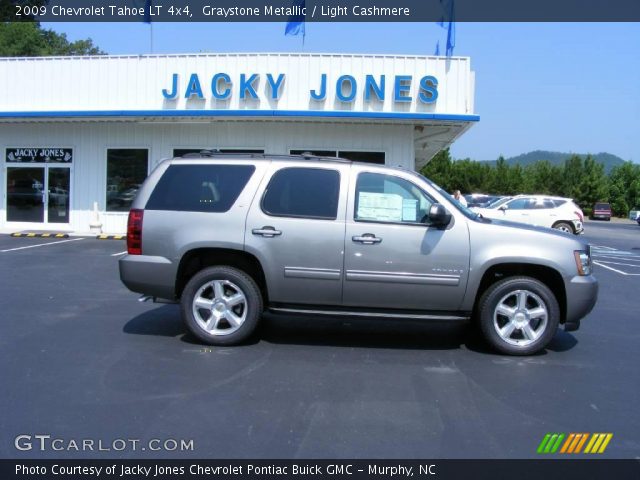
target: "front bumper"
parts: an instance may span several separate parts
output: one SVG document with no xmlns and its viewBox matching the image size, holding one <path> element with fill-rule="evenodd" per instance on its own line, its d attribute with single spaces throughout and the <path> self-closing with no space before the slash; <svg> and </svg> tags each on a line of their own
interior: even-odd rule
<svg viewBox="0 0 640 480">
<path fill-rule="evenodd" d="M 597 301 L 598 289 L 598 282 L 594 275 L 588 275 L 586 276 L 576 276 L 571 278 L 569 282 L 565 282 L 567 304 L 565 321 L 564 325 L 565 331 L 573 331 L 579 328 L 581 319 L 591 312 Z"/>
<path fill-rule="evenodd" d="M 579 220 L 572 220 L 572 223 L 574 227 L 574 230 L 575 234 L 580 234 L 584 233 L 584 227 L 583 222 L 582 222 Z"/>
</svg>

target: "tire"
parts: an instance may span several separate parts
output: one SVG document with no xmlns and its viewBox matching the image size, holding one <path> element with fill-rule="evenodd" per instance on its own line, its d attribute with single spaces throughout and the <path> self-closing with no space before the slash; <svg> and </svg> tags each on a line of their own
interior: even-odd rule
<svg viewBox="0 0 640 480">
<path fill-rule="evenodd" d="M 495 283 L 484 292 L 478 304 L 478 320 L 483 336 L 490 346 L 499 352 L 511 355 L 529 355 L 539 352 L 547 346 L 557 331 L 560 317 L 560 310 L 556 297 L 546 285 L 534 278 L 521 276 L 523 277 L 509 277 Z"/>
<path fill-rule="evenodd" d="M 553 225 L 554 230 L 555 229 L 566 233 L 571 233 L 571 234 L 575 233 L 573 228 L 569 223 L 565 222 L 559 222 Z"/>
<path fill-rule="evenodd" d="M 244 272 L 235 268 L 226 266 L 207 267 L 195 274 L 188 282 L 182 294 L 181 303 L 182 318 L 190 332 L 203 342 L 214 346 L 235 345 L 241 343 L 251 335 L 257 326 L 263 310 L 263 300 L 259 289 L 254 280 Z"/>
</svg>

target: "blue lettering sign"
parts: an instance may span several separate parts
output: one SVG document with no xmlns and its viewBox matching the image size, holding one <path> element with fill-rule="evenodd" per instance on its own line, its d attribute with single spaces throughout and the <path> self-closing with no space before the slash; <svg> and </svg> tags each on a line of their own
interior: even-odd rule
<svg viewBox="0 0 640 480">
<path fill-rule="evenodd" d="M 336 83 L 336 94 L 338 99 L 344 102 L 349 102 L 353 101 L 356 95 L 357 91 L 357 85 L 356 81 L 354 77 L 349 75 L 344 75 L 339 77 Z M 345 95 L 343 93 L 343 88 L 345 83 L 348 84 L 349 94 Z"/>
<path fill-rule="evenodd" d="M 271 88 L 271 99 L 278 99 L 280 95 L 280 88 L 284 80 L 285 76 L 284 74 L 279 74 L 278 78 L 275 82 L 271 73 L 267 73 L 267 81 Z"/>
<path fill-rule="evenodd" d="M 438 83 L 437 79 L 433 76 L 424 76 L 420 81 L 420 89 L 419 98 L 421 102 L 426 103 L 433 103 L 437 101 L 438 95 Z"/>
<path fill-rule="evenodd" d="M 324 100 L 326 96 L 326 92 L 327 74 L 322 73 L 321 78 L 321 82 L 320 91 L 319 93 L 314 90 L 310 90 L 310 94 L 312 99 L 315 100 Z"/>
<path fill-rule="evenodd" d="M 245 74 L 240 74 L 240 99 L 245 99 L 248 93 L 250 97 L 255 98 L 253 99 L 258 99 L 258 96 L 255 90 L 253 84 L 258 80 L 259 74 L 253 74 L 247 79 Z"/>
<path fill-rule="evenodd" d="M 394 102 L 411 102 L 411 98 L 409 95 L 412 80 L 412 76 L 407 75 L 395 76 L 394 95 Z M 408 95 L 403 95 L 406 93 Z"/>
<path fill-rule="evenodd" d="M 172 76 L 172 86 L 171 91 L 164 89 L 163 88 L 162 93 L 165 99 L 173 99 L 177 98 L 178 92 L 178 75 L 179 74 L 175 73 Z"/>
<path fill-rule="evenodd" d="M 223 100 L 229 98 L 231 94 L 231 80 L 229 75 L 225 73 L 216 73 L 212 78 L 211 86 L 212 94 L 214 98 Z M 218 88 L 220 83 L 228 87 L 220 93 Z"/>
<path fill-rule="evenodd" d="M 380 75 L 380 82 L 376 84 L 376 81 L 373 75 L 366 75 L 365 82 L 365 95 L 364 97 L 365 101 L 369 101 L 371 98 L 371 93 L 374 93 L 378 100 L 384 101 L 385 97 L 385 75 Z"/>
<path fill-rule="evenodd" d="M 204 99 L 198 75 L 199 74 L 193 73 L 190 77 L 187 88 L 185 92 L 185 98 L 188 99 L 195 95 L 200 99 Z"/>
</svg>

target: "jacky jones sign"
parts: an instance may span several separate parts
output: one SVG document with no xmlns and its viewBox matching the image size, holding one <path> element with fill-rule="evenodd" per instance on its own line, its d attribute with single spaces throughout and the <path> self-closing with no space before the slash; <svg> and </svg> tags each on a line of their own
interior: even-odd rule
<svg viewBox="0 0 640 480">
<path fill-rule="evenodd" d="M 435 76 L 428 75 L 414 79 L 412 75 L 377 76 L 366 74 L 363 79 L 357 80 L 353 75 L 340 75 L 335 83 L 329 82 L 327 74 L 323 72 L 318 80 L 316 87 L 309 89 L 309 98 L 316 101 L 326 100 L 328 92 L 334 91 L 337 99 L 343 102 L 354 102 L 359 94 L 367 101 L 384 102 L 389 88 L 393 102 L 410 103 L 415 99 L 411 96 L 413 82 L 417 83 L 416 97 L 419 102 L 427 104 L 435 103 L 438 97 L 438 81 Z M 228 73 L 221 72 L 202 79 L 198 73 L 191 73 L 186 82 L 182 83 L 178 73 L 173 73 L 168 87 L 162 90 L 163 97 L 168 100 L 175 100 L 181 97 L 188 99 L 203 99 L 210 97 L 219 100 L 228 100 L 235 94 L 242 100 L 259 99 L 259 86 L 262 79 L 259 73 L 242 73 L 234 80 Z M 280 98 L 285 87 L 285 74 L 266 73 L 265 78 L 265 93 L 269 99 L 277 100 Z"/>
</svg>

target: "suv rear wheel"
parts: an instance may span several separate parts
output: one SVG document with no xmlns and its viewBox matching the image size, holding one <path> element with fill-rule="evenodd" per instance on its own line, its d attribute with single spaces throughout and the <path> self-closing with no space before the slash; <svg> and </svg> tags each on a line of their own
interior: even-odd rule
<svg viewBox="0 0 640 480">
<path fill-rule="evenodd" d="M 480 301 L 478 310 L 480 326 L 484 337 L 493 348 L 503 353 L 513 355 L 527 355 L 535 353 L 545 348 L 554 336 L 559 322 L 560 314 L 558 303 L 554 295 L 547 286 L 538 280 L 528 277 L 510 277 L 497 282 L 486 290 Z"/>
<path fill-rule="evenodd" d="M 263 300 L 259 289 L 254 280 L 242 271 L 232 267 L 222 266 L 204 268 L 192 277 L 186 285 L 181 298 L 181 308 L 183 320 L 191 333 L 204 342 L 211 345 L 232 345 L 237 344 L 249 337 L 256 327 L 263 309 Z"/>
</svg>

